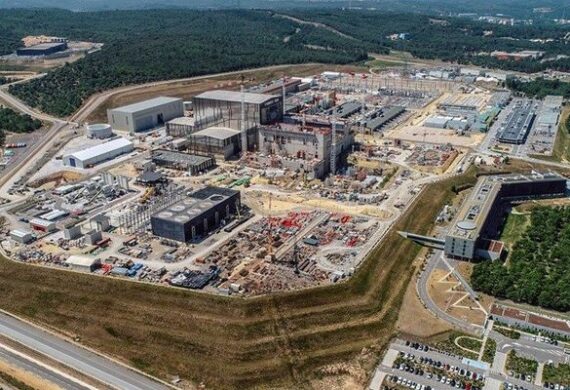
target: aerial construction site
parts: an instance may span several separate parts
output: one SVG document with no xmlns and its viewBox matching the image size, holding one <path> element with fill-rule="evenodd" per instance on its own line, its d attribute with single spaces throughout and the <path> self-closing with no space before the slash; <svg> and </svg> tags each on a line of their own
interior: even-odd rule
<svg viewBox="0 0 570 390">
<path fill-rule="evenodd" d="M 193 96 L 175 97 L 160 96 L 107 110 L 108 123 L 82 124 L 7 190 L 6 199 L 21 199 L 6 215 L 4 250 L 19 261 L 204 291 L 219 294 L 255 295 L 341 282 L 349 278 L 425 185 L 441 174 L 462 172 L 473 160 L 466 158 L 466 148 L 481 141 L 493 119 L 510 98 L 509 92 L 488 90 L 462 77 L 460 70 L 443 80 L 418 71 L 407 74 L 392 71 L 371 75 L 327 71 L 308 77 L 286 77 L 259 84 L 236 85 L 231 89 L 208 90 Z"/>
</svg>

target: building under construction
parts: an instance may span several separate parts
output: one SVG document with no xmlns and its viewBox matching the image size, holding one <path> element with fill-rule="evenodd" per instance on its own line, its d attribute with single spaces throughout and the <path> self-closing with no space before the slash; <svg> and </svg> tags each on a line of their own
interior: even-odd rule
<svg viewBox="0 0 570 390">
<path fill-rule="evenodd" d="M 208 127 L 208 128 L 198 131 L 190 135 L 189 142 L 189 149 L 196 153 L 203 153 L 225 159 L 229 159 L 237 155 L 241 152 L 242 148 L 241 141 L 242 143 L 241 131 L 226 127 Z M 255 141 L 255 128 L 244 131 L 247 135 L 247 143 L 252 146 Z"/>
<path fill-rule="evenodd" d="M 156 164 L 157 166 L 186 171 L 192 175 L 207 171 L 215 166 L 215 161 L 212 157 L 185 153 L 181 152 L 163 149 L 153 150 L 151 156 L 152 162 Z"/>
<path fill-rule="evenodd" d="M 243 129 L 247 129 L 259 125 L 267 125 L 281 120 L 283 112 L 283 100 L 282 95 L 272 95 L 266 94 L 245 92 L 220 90 L 208 91 L 196 96 L 192 99 L 195 121 L 195 125 L 196 129 L 202 129 L 213 125 L 227 127 L 238 130 L 242 130 L 242 122 L 241 118 L 243 113 Z"/>
<path fill-rule="evenodd" d="M 283 122 L 273 125 L 259 127 L 258 136 L 259 153 L 269 158 L 268 165 L 277 168 L 284 168 L 292 170 L 303 170 L 309 177 L 322 179 L 330 172 L 336 173 L 336 169 L 340 164 L 342 156 L 348 151 L 355 140 L 349 126 L 344 122 L 332 122 L 326 118 L 315 116 L 288 116 Z"/>
</svg>

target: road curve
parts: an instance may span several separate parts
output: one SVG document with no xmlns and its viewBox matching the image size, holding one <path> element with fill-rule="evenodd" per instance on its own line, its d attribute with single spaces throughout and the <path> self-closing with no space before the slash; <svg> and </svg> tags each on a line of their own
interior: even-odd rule
<svg viewBox="0 0 570 390">
<path fill-rule="evenodd" d="M 429 276 L 430 276 L 441 260 L 442 251 L 436 250 L 427 261 L 426 267 L 422 272 L 417 282 L 417 291 L 421 301 L 423 302 L 427 309 L 437 317 L 453 325 L 470 333 L 479 334 L 483 331 L 482 327 L 476 326 L 460 319 L 453 317 L 441 309 L 433 300 L 428 291 Z"/>
<path fill-rule="evenodd" d="M 21 112 L 43 121 L 52 122 L 56 123 L 61 121 L 60 119 L 44 113 L 38 111 L 30 107 L 20 100 L 9 93 L 4 89 L 0 87 L 0 99 L 6 102 L 10 106 L 15 109 Z"/>
<path fill-rule="evenodd" d="M 119 363 L 64 340 L 40 328 L 3 313 L 0 313 L 0 334 L 10 339 L 51 358 L 65 365 L 116 389 L 125 390 L 169 390 L 170 386 L 156 381 Z"/>
</svg>

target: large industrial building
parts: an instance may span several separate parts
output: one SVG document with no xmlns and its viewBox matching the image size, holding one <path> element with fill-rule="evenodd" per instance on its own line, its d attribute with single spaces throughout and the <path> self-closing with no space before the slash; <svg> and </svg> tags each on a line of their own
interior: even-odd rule
<svg viewBox="0 0 570 390">
<path fill-rule="evenodd" d="M 190 140 L 189 149 L 196 153 L 205 153 L 209 155 L 213 155 L 223 157 L 224 159 L 228 159 L 239 154 L 241 150 L 241 142 L 240 131 L 226 127 L 210 127 L 196 132 L 190 136 Z M 252 131 L 248 131 L 250 134 Z"/>
<path fill-rule="evenodd" d="M 271 95 L 265 94 L 234 91 L 218 90 L 208 91 L 196 96 L 192 99 L 195 121 L 195 126 L 202 129 L 210 125 L 214 125 L 233 128 L 237 130 L 241 130 L 241 103 L 243 99 L 244 117 L 244 128 L 250 128 L 259 125 L 267 125 L 281 120 L 283 112 L 283 100 L 282 95 Z"/>
<path fill-rule="evenodd" d="M 271 126 L 260 126 L 258 137 L 259 152 L 270 156 L 268 165 L 293 170 L 304 170 L 310 178 L 323 178 L 332 170 L 331 166 L 339 166 L 341 156 L 348 151 L 354 140 L 353 135 L 346 123 L 339 121 L 335 123 L 317 116 L 288 116 L 285 121 Z"/>
<path fill-rule="evenodd" d="M 503 143 L 514 144 L 524 144 L 532 127 L 536 117 L 536 113 L 533 108 L 534 102 L 531 100 L 521 100 L 516 102 L 514 107 L 508 118 L 506 123 L 499 136 L 499 141 Z"/>
<path fill-rule="evenodd" d="M 113 129 L 134 132 L 144 131 L 155 127 L 164 125 L 167 121 L 184 116 L 183 99 L 167 97 L 158 97 L 152 99 L 121 107 L 112 109 L 107 111 L 108 122 Z"/>
<path fill-rule="evenodd" d="M 124 138 L 119 138 L 67 155 L 63 156 L 63 164 L 66 166 L 81 168 L 89 168 L 98 164 L 115 158 L 119 156 L 133 151 L 134 147 L 132 142 Z"/>
<path fill-rule="evenodd" d="M 152 151 L 152 162 L 159 166 L 173 169 L 184 170 L 193 175 L 209 170 L 215 166 L 215 160 L 211 157 L 191 154 L 170 150 L 161 149 Z"/>
<path fill-rule="evenodd" d="M 486 176 L 480 177 L 471 195 L 457 212 L 455 219 L 445 239 L 444 249 L 447 256 L 462 259 L 486 258 L 495 259 L 499 257 L 502 247 L 501 243 L 492 240 L 497 237 L 503 222 L 505 210 L 511 202 L 540 198 L 562 197 L 566 195 L 567 187 L 567 179 L 555 173 L 534 173 L 529 175 L 514 174 L 510 175 Z"/>
<path fill-rule="evenodd" d="M 203 237 L 223 224 L 228 223 L 237 212 L 240 206 L 240 192 L 232 189 L 213 187 L 207 187 L 193 193 L 183 200 L 162 210 L 151 216 L 151 223 L 153 235 L 181 242 L 189 242 Z"/>
<path fill-rule="evenodd" d="M 44 56 L 67 50 L 68 47 L 67 42 L 52 42 L 48 43 L 43 43 L 27 47 L 17 49 L 16 54 L 19 56 Z"/>
<path fill-rule="evenodd" d="M 186 137 L 195 131 L 194 118 L 192 117 L 179 117 L 166 122 L 166 134 L 173 137 Z"/>
</svg>

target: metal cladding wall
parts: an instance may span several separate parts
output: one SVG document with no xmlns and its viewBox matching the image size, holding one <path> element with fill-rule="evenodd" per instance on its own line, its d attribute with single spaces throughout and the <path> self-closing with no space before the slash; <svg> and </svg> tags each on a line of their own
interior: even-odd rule
<svg viewBox="0 0 570 390">
<path fill-rule="evenodd" d="M 193 98 L 193 109 L 198 122 L 202 125 L 217 123 L 235 129 L 239 130 L 241 126 L 241 102 L 221 99 L 214 99 L 197 96 Z M 265 102 L 259 103 L 245 102 L 244 107 L 245 127 L 249 127 L 261 124 L 265 125 L 276 122 L 282 119 L 283 102 L 281 96 L 277 96 Z"/>
<path fill-rule="evenodd" d="M 163 124 L 172 119 L 184 116 L 183 99 L 165 99 L 162 101 L 159 99 L 152 99 L 152 100 L 139 103 L 140 108 L 134 109 L 130 106 L 117 108 L 107 111 L 108 121 L 113 129 L 133 132 L 144 131 Z"/>
<path fill-rule="evenodd" d="M 198 237 L 203 236 L 216 229 L 220 224 L 222 219 L 228 220 L 232 214 L 235 214 L 240 203 L 240 192 L 224 188 L 208 187 L 191 194 L 191 198 L 198 199 L 198 206 L 201 200 L 205 202 L 214 197 L 220 195 L 224 197 L 223 200 L 206 209 L 201 209 L 199 213 L 194 217 L 183 222 L 179 222 L 172 218 L 166 218 L 161 216 L 161 211 L 151 217 L 151 223 L 153 234 L 157 236 L 181 242 L 188 242 Z"/>
<path fill-rule="evenodd" d="M 66 50 L 68 47 L 67 43 L 55 43 L 48 47 L 43 48 L 39 47 L 36 48 L 32 46 L 33 47 L 23 48 L 17 49 L 17 56 L 40 56 L 49 55 L 58 52 Z"/>
</svg>

